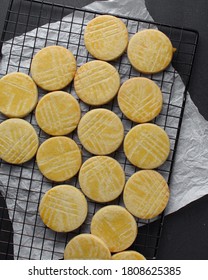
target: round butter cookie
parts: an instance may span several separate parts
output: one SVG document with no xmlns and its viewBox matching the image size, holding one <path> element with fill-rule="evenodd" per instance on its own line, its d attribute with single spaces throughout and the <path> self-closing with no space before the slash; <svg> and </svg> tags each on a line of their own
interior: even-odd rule
<svg viewBox="0 0 208 280">
<path fill-rule="evenodd" d="M 128 45 L 127 54 L 131 64 L 134 68 L 143 73 L 150 74 L 159 72 L 165 69 L 170 63 L 172 59 L 174 50 L 171 42 L 165 34 L 160 31 L 153 29 L 147 29 L 138 32 L 131 38 Z"/>
<path fill-rule="evenodd" d="M 135 220 L 133 216 L 124 208 L 120 206 L 116 205 L 110 205 L 102 208 L 96 212 L 92 219 L 91 226 L 91 233 L 97 236 L 103 240 L 108 247 L 111 252 L 117 252 L 122 251 L 130 247 L 135 240 L 138 232 L 137 225 Z"/>
<path fill-rule="evenodd" d="M 37 134 L 35 130 L 31 124 L 24 120 L 20 119 L 13 118 L 8 120 L 3 121 L 0 125 L 0 158 L 9 163 L 14 164 L 20 164 L 29 161 L 35 155 L 38 148 L 39 142 Z"/>
<path fill-rule="evenodd" d="M 61 46 L 49 46 L 40 50 L 34 57 L 32 61 L 31 67 L 31 71 L 32 77 L 38 86 L 48 91 L 52 91 L 59 90 L 65 87 L 73 80 L 76 70 L 76 62 L 75 58 L 71 52 L 67 49 Z"/>
<path fill-rule="evenodd" d="M 23 73 L 18 72 L 14 72 L 6 75 L 0 79 L 0 112 L 6 116 L 10 118 L 21 118 L 27 115 L 33 110 L 36 105 L 38 101 L 38 92 L 37 87 L 31 77 Z"/>
<path fill-rule="evenodd" d="M 140 253 L 136 251 L 131 250 L 127 251 L 129 250 L 121 252 L 120 252 L 113 255 L 112 258 L 114 260 L 146 260 L 146 258 Z"/>
<path fill-rule="evenodd" d="M 128 31 L 126 26 L 122 20 L 114 16 L 108 15 L 101 15 L 91 20 L 87 25 L 84 34 L 84 39 L 85 45 L 90 54 L 96 58 L 102 60 L 106 61 L 110 61 L 115 59 L 122 55 L 126 49 L 128 42 Z"/>
<path fill-rule="evenodd" d="M 82 117 L 79 123 L 78 128 L 78 136 L 82 144 L 86 150 L 93 154 L 98 155 L 106 155 L 111 153 L 115 151 L 121 144 L 123 140 L 124 134 L 124 130 L 122 122 L 116 114 L 109 110 L 98 108 L 100 109 L 95 109 L 88 112 Z"/>
<path fill-rule="evenodd" d="M 62 136 L 53 137 L 48 139 L 41 144 L 38 150 L 36 160 L 37 158 L 37 164 L 42 174 L 47 178 L 53 181 L 62 182 L 71 178 L 79 171 L 82 161 L 81 153 L 79 148 L 75 141 L 67 137 Z"/>
<path fill-rule="evenodd" d="M 118 72 L 115 67 L 108 63 L 104 61 L 94 60 L 96 61 L 91 61 L 86 63 L 79 68 L 75 75 L 74 82 L 75 91 L 81 100 L 88 104 L 93 105 L 101 105 L 107 103 L 113 99 L 117 93 L 119 89 L 120 83 L 120 77 Z"/>
<path fill-rule="evenodd" d="M 164 163 L 169 156 L 170 148 L 170 143 L 169 138 L 167 134 L 164 130 L 157 125 L 148 123 L 149 124 L 143 124 L 137 125 L 130 130 L 127 134 L 124 140 L 124 152 L 129 161 L 134 165 L 142 169 L 153 169 L 158 167 Z"/>
<path fill-rule="evenodd" d="M 128 211 L 132 213 L 135 216 L 142 219 L 150 219 L 155 217 L 159 215 L 165 208 L 168 202 L 169 198 L 169 189 L 167 184 L 165 180 L 157 171 L 151 170 L 142 170 L 135 173 L 130 177 L 125 186 L 123 195 L 124 203 Z"/>
<path fill-rule="evenodd" d="M 160 112 L 162 108 L 163 100 L 162 92 L 155 82 L 151 80 L 146 78 L 139 77 L 137 78 L 132 78 L 123 83 L 119 91 L 118 96 L 118 103 L 121 110 L 126 117 L 133 121 L 138 123 L 142 123 L 147 122 L 155 118 Z"/>
<path fill-rule="evenodd" d="M 83 165 L 81 166 L 79 174 L 79 183 L 82 190 L 85 195 L 91 199 L 97 202 L 108 202 L 113 200 L 118 197 L 121 193 L 123 189 L 125 182 L 125 175 L 124 171 L 119 163 L 114 159 L 110 157 L 106 156 L 94 156 L 85 161 Z"/>
<path fill-rule="evenodd" d="M 88 209 L 87 202 L 84 195 L 81 192 L 81 191 L 74 187 L 69 185 L 60 185 L 52 188 L 45 193 L 40 202 L 39 209 L 39 213 L 42 220 L 45 225 L 51 229 L 57 232 L 68 232 L 72 231 L 76 229 L 82 225 L 86 218 Z"/>
<path fill-rule="evenodd" d="M 47 133 L 47 134 L 55 136 L 66 135 L 73 131 L 77 126 L 81 116 L 81 112 L 79 104 L 75 98 L 70 94 L 66 92 L 60 91 L 56 91 L 47 94 L 43 97 L 41 99 L 38 103 L 35 114 L 37 122 L 41 129 Z"/>
<path fill-rule="evenodd" d="M 64 251 L 64 259 L 67 260 L 71 259 L 74 260 L 110 260 L 111 258 L 111 254 L 108 248 L 104 242 L 99 238 L 98 237 L 91 234 L 80 234 L 70 240 L 67 245 Z"/>
</svg>

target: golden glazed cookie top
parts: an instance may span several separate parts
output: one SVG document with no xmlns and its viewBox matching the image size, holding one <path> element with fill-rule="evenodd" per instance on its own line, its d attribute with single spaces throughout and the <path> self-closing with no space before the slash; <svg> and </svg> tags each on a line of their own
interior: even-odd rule
<svg viewBox="0 0 208 280">
<path fill-rule="evenodd" d="M 117 198 L 121 193 L 123 189 L 125 182 L 125 174 L 123 169 L 119 163 L 114 159 L 108 156 L 94 156 L 85 161 L 80 170 L 79 175 L 79 183 L 82 190 L 85 195 L 91 199 L 98 202 L 108 202 L 113 200 Z"/>
<path fill-rule="evenodd" d="M 31 159 L 35 155 L 38 148 L 39 142 L 37 134 L 35 130 L 31 124 L 24 120 L 15 118 L 14 118 L 3 121 L 0 125 L 0 158 L 9 163 L 14 164 L 20 164 L 26 162 Z"/>
<path fill-rule="evenodd" d="M 110 206 L 105 206 L 96 212 L 92 219 L 91 226 L 91 233 L 97 236 L 103 240 L 109 248 L 111 252 L 117 252 L 122 251 L 130 247 L 135 240 L 138 231 L 136 222 L 134 218 L 124 207 L 116 205 L 108 205 Z"/>
<path fill-rule="evenodd" d="M 135 216 L 142 219 L 150 219 L 155 217 L 159 215 L 165 208 L 168 202 L 169 198 L 169 189 L 167 184 L 164 178 L 157 171 L 151 170 L 142 170 L 135 173 L 130 177 L 125 186 L 123 196 L 125 205 L 128 211 L 132 213 Z"/>
<path fill-rule="evenodd" d="M 82 225 L 86 218 L 87 214 L 87 208 L 88 210 L 87 202 L 84 196 L 81 191 L 74 187 L 70 185 L 60 185 L 52 188 L 45 193 L 40 202 L 39 209 L 39 213 L 42 220 L 45 225 L 51 229 L 58 232 L 69 232 L 74 230 Z"/>
<path fill-rule="evenodd" d="M 118 96 L 118 103 L 121 110 L 127 118 L 133 121 L 138 123 L 142 123 L 147 122 L 155 118 L 160 112 L 162 108 L 163 100 L 162 92 L 155 82 L 149 79 L 141 77 L 136 78 L 132 78 L 124 82 L 119 91 Z"/>
<path fill-rule="evenodd" d="M 67 260 L 71 259 L 76 260 L 107 260 L 111 259 L 111 254 L 108 248 L 104 242 L 101 239 L 94 235 L 90 234 L 80 234 L 70 240 L 67 245 L 64 251 L 64 259 Z"/>
<path fill-rule="evenodd" d="M 103 61 L 95 60 L 86 63 L 81 66 L 76 73 L 74 83 L 75 90 L 80 99 L 86 103 L 95 106 L 104 104 L 112 100 L 117 93 L 120 85 L 120 77 L 118 72 L 115 67 L 108 63 Z"/>
<path fill-rule="evenodd" d="M 38 101 L 38 92 L 37 87 L 31 77 L 23 73 L 18 72 L 14 72 L 6 75 L 0 79 L 0 112 L 6 116 L 10 118 L 20 118 L 24 117 L 30 113 L 36 105 Z"/>
<path fill-rule="evenodd" d="M 168 136 L 164 129 L 154 124 L 148 123 L 142 124 L 137 125 L 130 130 L 125 137 L 124 142 L 124 152 L 129 161 L 134 165 L 142 169 L 153 169 L 158 167 L 164 163 L 167 159 L 169 155 L 170 151 L 170 141 Z"/>
<path fill-rule="evenodd" d="M 36 155 L 37 163 L 39 169 L 44 176 L 49 179 L 56 182 L 62 182 L 71 178 L 78 172 L 82 162 L 81 152 L 77 144 L 73 140 L 68 137 L 62 136 L 57 136 L 48 139 L 41 144 L 37 152 L 37 157 Z"/>
<path fill-rule="evenodd" d="M 125 250 L 127 251 L 120 252 L 113 255 L 112 258 L 114 260 L 146 260 L 146 258 L 140 253 L 136 251 L 130 250 Z"/>
<path fill-rule="evenodd" d="M 126 49 L 128 42 L 128 31 L 124 22 L 120 19 L 114 16 L 108 15 L 102 15 L 93 19 L 87 24 L 84 35 L 85 46 L 91 55 L 98 59 L 106 61 L 110 61 L 115 59 L 122 55 Z"/>
<path fill-rule="evenodd" d="M 118 149 L 121 144 L 123 140 L 124 134 L 124 130 L 123 125 L 119 117 L 113 112 L 109 110 L 100 108 L 98 109 L 94 109 L 86 113 L 81 119 L 78 126 L 78 136 L 82 144 L 86 150 L 93 154 L 98 155 L 106 155 L 111 153 Z"/>
<path fill-rule="evenodd" d="M 53 91 L 62 89 L 68 85 L 73 79 L 75 74 L 76 68 L 76 62 L 75 58 L 71 52 L 67 49 L 61 46 L 49 46 L 42 49 L 33 57 L 31 67 L 31 71 L 32 77 L 38 86 L 48 91 Z"/>
<path fill-rule="evenodd" d="M 75 98 L 70 94 L 66 92 L 62 91 L 56 91 L 47 94 L 40 99 L 36 108 L 35 115 L 38 124 L 43 131 L 50 135 L 57 136 L 66 135 L 75 130 L 77 126 L 81 116 L 81 112 L 79 104 Z"/>
<path fill-rule="evenodd" d="M 138 32 L 130 39 L 127 51 L 128 57 L 133 67 L 139 71 L 143 73 L 150 74 L 159 72 L 165 69 L 170 63 L 172 59 L 174 50 L 172 44 L 168 37 L 160 31 L 153 29 L 146 29 Z"/>
</svg>

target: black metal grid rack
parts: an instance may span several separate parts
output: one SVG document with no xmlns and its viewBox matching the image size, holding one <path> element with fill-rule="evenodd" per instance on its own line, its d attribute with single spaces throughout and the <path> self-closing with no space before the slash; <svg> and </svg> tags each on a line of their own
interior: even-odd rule
<svg viewBox="0 0 208 280">
<path fill-rule="evenodd" d="M 0 188 L 1 192 L 0 201 L 0 259 L 61 259 L 63 255 L 63 250 L 68 240 L 78 233 L 89 232 L 90 220 L 93 215 L 102 205 L 89 200 L 89 214 L 84 224 L 77 230 L 71 233 L 63 234 L 53 232 L 44 226 L 39 217 L 37 209 L 40 199 L 45 191 L 56 184 L 48 180 L 41 175 L 36 165 L 35 159 L 24 164 L 16 166 L 0 161 Z M 30 65 L 33 55 L 42 47 L 55 44 L 64 46 L 72 51 L 76 58 L 78 66 L 93 59 L 85 49 L 83 38 L 84 31 L 86 24 L 100 13 L 39 1 L 12 0 L 9 7 L 2 36 L 1 44 L 3 44 L 0 71 L 1 77 L 7 73 L 15 71 L 30 73 Z M 198 40 L 198 33 L 193 30 L 120 16 L 127 26 L 130 36 L 134 34 L 141 28 L 158 28 L 168 36 L 177 50 L 174 54 L 172 65 L 161 73 L 153 75 L 144 75 L 157 83 L 163 92 L 164 102 L 162 111 L 159 116 L 155 118 L 154 123 L 164 128 L 168 134 L 171 142 L 171 153 L 165 164 L 158 169 L 172 187 L 170 182 L 176 148 L 178 140 L 186 98 L 186 94 L 189 83 Z M 156 259 L 164 216 L 163 212 L 155 222 L 148 220 L 137 220 L 139 231 L 138 237 L 131 248 L 143 253 L 149 259 Z M 123 56 L 112 63 L 119 71 L 122 81 L 129 78 L 142 75 L 131 67 L 125 53 Z M 127 178 L 137 170 L 125 157 L 121 146 L 112 156 L 120 162 L 124 169 Z M 117 113 L 121 118 L 125 128 L 125 134 L 135 124 L 129 121 L 120 111 L 115 99 L 104 107 L 110 109 Z M 26 119 L 33 125 L 37 132 L 41 142 L 50 137 L 41 131 L 36 122 L 32 112 Z M 83 149 L 75 132 L 70 135 L 78 144 L 82 150 L 84 161 L 91 155 Z M 83 113 L 91 109 L 91 108 L 79 100 Z M 184 84 L 177 92 L 175 86 L 180 77 Z M 72 82 L 65 90 L 75 95 Z M 69 183 L 79 187 L 76 175 Z M 120 198 L 111 203 L 122 203 Z M 39 90 L 39 97 L 43 95 L 45 91 Z M 4 116 L 0 114 L 0 121 L 5 120 Z"/>
</svg>

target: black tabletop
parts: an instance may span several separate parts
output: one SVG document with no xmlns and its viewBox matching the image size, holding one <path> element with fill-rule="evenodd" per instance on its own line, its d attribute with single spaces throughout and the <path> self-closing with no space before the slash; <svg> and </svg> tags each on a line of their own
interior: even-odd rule
<svg viewBox="0 0 208 280">
<path fill-rule="evenodd" d="M 208 58 L 207 46 L 208 42 L 207 30 L 208 26 L 208 17 L 207 13 L 208 9 L 208 0 L 179 0 L 146 0 L 146 4 L 149 11 L 155 21 L 172 25 L 191 28 L 195 29 L 199 31 L 200 38 L 192 75 L 189 91 L 193 101 L 197 106 L 201 114 L 208 120 L 208 86 L 207 82 L 208 64 L 207 62 Z M 158 253 L 158 259 L 208 259 L 208 194 L 181 209 L 176 212 L 165 217 Z M 77 7 L 81 7 L 94 1 L 84 0 L 51 0 L 50 2 L 65 4 Z M 5 0 L 1 0 L 0 19 L 0 31 L 2 31 L 5 16 L 9 1 Z M 0 203 L 3 203 L 3 199 L 1 198 Z"/>
</svg>

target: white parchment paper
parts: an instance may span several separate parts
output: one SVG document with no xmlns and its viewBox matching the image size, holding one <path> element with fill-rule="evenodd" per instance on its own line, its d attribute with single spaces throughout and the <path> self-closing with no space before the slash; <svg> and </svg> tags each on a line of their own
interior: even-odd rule
<svg viewBox="0 0 208 280">
<path fill-rule="evenodd" d="M 62 257 L 65 244 L 65 235 L 57 234 L 43 227 L 42 223 L 37 214 L 37 202 L 40 198 L 40 194 L 51 188 L 51 183 L 45 179 L 40 186 L 41 175 L 32 162 L 30 169 L 26 168 L 21 169 L 17 166 L 13 166 L 8 170 L 8 165 L 2 165 L 2 174 L 6 174 L 0 177 L 0 191 L 5 195 L 10 217 L 13 221 L 14 237 L 14 254 L 20 259 L 28 258 L 35 259 L 57 259 Z M 207 122 L 199 113 L 188 94 L 178 147 L 172 176 L 170 200 L 165 214 L 172 213 L 191 202 L 208 193 L 208 178 L 207 174 L 208 160 L 208 154 L 207 149 L 208 145 L 208 126 Z M 32 47 L 37 51 L 47 45 L 54 44 L 49 39 L 60 41 L 59 45 L 67 46 L 73 53 L 79 53 L 86 57 L 86 48 L 82 48 L 76 49 L 76 44 L 69 44 L 67 32 L 72 31 L 70 24 L 71 20 L 71 15 L 65 17 L 63 22 L 51 23 L 20 36 L 13 39 L 13 45 L 11 48 L 11 41 L 5 43 L 3 47 L 3 57 L 0 64 L 0 72 L 3 73 L 17 71 L 17 66 L 19 66 L 20 71 L 28 73 L 28 69 L 32 58 L 34 54 Z M 144 0 L 114 0 L 110 1 L 94 2 L 86 8 L 103 12 L 108 12 L 143 19 L 152 19 L 146 8 Z M 182 105 L 184 86 L 178 74 L 168 74 L 164 79 L 173 83 L 171 104 Z M 73 21 L 78 23 L 73 25 L 75 33 L 81 33 L 80 27 L 83 19 L 82 14 L 76 13 Z M 129 70 L 128 66 L 122 65 L 121 78 L 122 82 L 126 79 Z M 80 36 L 71 32 L 71 42 L 80 40 Z M 35 127 L 39 135 L 40 133 L 34 118 L 28 117 L 28 119 Z M 125 161 L 122 155 L 118 153 L 116 159 L 121 162 Z M 83 112 L 89 109 L 87 105 L 81 103 L 81 107 Z M 128 177 L 136 170 L 129 168 L 126 172 Z M 89 228 L 86 224 L 81 230 L 83 232 L 89 232 Z M 158 117 L 157 123 L 162 125 L 163 121 L 162 117 Z M 78 63 L 80 65 L 85 62 L 80 55 Z M 127 131 L 130 127 L 130 122 L 126 121 L 125 124 Z M 174 115 L 180 115 L 180 111 L 173 111 Z M 8 68 L 8 56 L 10 59 L 10 64 Z M 46 30 L 50 27 L 50 35 Z M 89 203 L 89 209 L 94 206 Z M 135 29 L 133 25 L 128 28 Z M 163 89 L 168 92 L 168 87 Z M 87 158 L 89 154 L 83 155 Z M 75 184 L 72 179 L 70 183 Z M 76 93 L 72 93 L 76 98 Z M 31 173 L 31 168 L 35 170 Z M 59 33 L 55 30 L 60 29 Z M 90 222 L 90 214 L 88 218 Z M 54 251 L 50 250 L 54 247 Z M 116 111 L 117 107 L 113 109 Z M 118 115 L 121 113 L 117 111 Z"/>
</svg>

